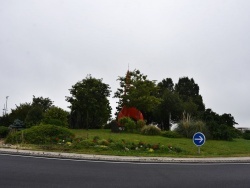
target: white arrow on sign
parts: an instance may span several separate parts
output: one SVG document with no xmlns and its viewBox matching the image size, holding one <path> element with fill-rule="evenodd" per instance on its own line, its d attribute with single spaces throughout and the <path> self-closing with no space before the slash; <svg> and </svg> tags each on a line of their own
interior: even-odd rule
<svg viewBox="0 0 250 188">
<path fill-rule="evenodd" d="M 200 135 L 199 138 L 196 138 L 194 139 L 199 141 L 200 144 L 203 140 L 203 139 Z"/>
</svg>

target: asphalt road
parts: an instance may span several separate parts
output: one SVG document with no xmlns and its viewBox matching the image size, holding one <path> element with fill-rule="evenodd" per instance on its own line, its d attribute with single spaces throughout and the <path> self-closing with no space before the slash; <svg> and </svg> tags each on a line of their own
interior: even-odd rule
<svg viewBox="0 0 250 188">
<path fill-rule="evenodd" d="M 46 158 L 27 156 L 20 156 L 0 154 L 0 187 L 6 188 L 11 187 L 23 187 L 32 188 L 41 187 L 45 188 L 54 187 L 71 187 L 84 187 L 82 188 L 95 187 L 109 188 L 130 187 L 151 187 L 155 188 L 162 187 L 193 187 L 191 188 L 200 187 L 204 188 L 209 187 L 215 188 L 217 187 L 222 188 L 224 187 L 229 188 L 236 187 L 245 188 L 250 188 L 250 164 L 244 163 L 239 164 L 211 163 L 190 163 L 186 164 L 182 163 L 170 164 L 154 164 L 109 162 L 93 161 L 88 161 L 61 159 Z"/>
</svg>

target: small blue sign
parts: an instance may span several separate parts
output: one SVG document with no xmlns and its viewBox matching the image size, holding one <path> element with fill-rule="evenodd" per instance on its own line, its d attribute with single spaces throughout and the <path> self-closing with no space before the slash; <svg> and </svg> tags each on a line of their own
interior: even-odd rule
<svg viewBox="0 0 250 188">
<path fill-rule="evenodd" d="M 194 134 L 193 137 L 193 143 L 197 146 L 201 146 L 205 143 L 205 139 L 206 139 L 204 134 L 200 132 L 198 132 Z"/>
</svg>

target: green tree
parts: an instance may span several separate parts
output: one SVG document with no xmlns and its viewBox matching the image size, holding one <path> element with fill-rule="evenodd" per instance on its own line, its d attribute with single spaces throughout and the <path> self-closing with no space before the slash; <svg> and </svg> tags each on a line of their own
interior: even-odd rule
<svg viewBox="0 0 250 188">
<path fill-rule="evenodd" d="M 181 77 L 178 82 L 175 86 L 175 91 L 179 93 L 180 97 L 183 101 L 184 102 L 188 103 L 192 102 L 197 105 L 197 111 L 200 112 L 204 112 L 205 110 L 205 106 L 203 102 L 202 96 L 199 93 L 199 88 L 198 84 L 196 84 L 193 78 L 189 79 L 188 77 Z"/>
<path fill-rule="evenodd" d="M 178 93 L 171 92 L 169 89 L 164 89 L 166 90 L 162 93 L 161 98 L 162 100 L 160 104 L 159 104 L 154 112 L 155 122 L 157 122 L 161 129 L 165 130 L 169 130 L 172 124 L 177 122 L 181 119 L 181 115 L 183 111 L 182 101 L 180 99 Z"/>
<path fill-rule="evenodd" d="M 124 106 L 131 107 L 135 107 L 143 113 L 144 117 L 149 123 L 151 119 L 153 111 L 160 102 L 162 100 L 157 97 L 157 89 L 155 81 L 148 80 L 146 75 L 143 75 L 139 70 L 135 70 L 132 72 L 128 71 L 126 76 L 124 77 L 120 77 L 119 76 L 118 81 L 120 81 L 120 88 L 115 92 L 114 97 L 119 99 L 118 104 L 117 110 L 120 111 L 120 109 Z"/>
<path fill-rule="evenodd" d="M 52 99 L 40 97 L 35 97 L 33 94 L 33 100 L 32 104 L 33 108 L 35 106 L 40 106 L 43 112 L 44 112 L 51 107 L 52 107 L 53 103 L 54 102 L 50 100 Z"/>
<path fill-rule="evenodd" d="M 68 119 L 69 113 L 61 108 L 53 106 L 54 107 L 49 108 L 44 114 L 43 120 L 42 121 L 47 124 L 53 124 L 59 126 L 68 127 Z"/>
<path fill-rule="evenodd" d="M 108 98 L 110 95 L 110 89 L 109 85 L 102 82 L 102 79 L 98 79 L 94 78 L 90 74 L 86 78 L 72 86 L 72 89 L 69 89 L 71 96 L 66 98 L 67 102 L 71 103 L 70 110 L 71 108 L 71 128 L 99 128 L 103 125 L 110 119 L 111 115 L 111 109 Z"/>
<path fill-rule="evenodd" d="M 7 127 L 13 123 L 16 119 L 18 119 L 24 122 L 27 115 L 29 111 L 32 107 L 30 103 L 23 103 L 18 106 L 19 105 L 16 105 L 16 109 L 11 109 L 11 112 L 8 114 L 4 115 L 1 117 L 0 118 L 0 125 L 3 125 Z"/>
<path fill-rule="evenodd" d="M 198 105 L 197 105 L 190 99 L 189 101 L 183 102 L 183 109 L 186 114 L 191 117 L 191 115 L 196 116 L 197 116 L 198 112 Z"/>
<path fill-rule="evenodd" d="M 163 94 L 163 93 L 166 89 L 172 92 L 174 91 L 174 84 L 171 78 L 167 78 L 165 79 L 164 79 L 160 82 L 158 83 L 159 93 L 162 94 Z"/>
<path fill-rule="evenodd" d="M 40 123 L 43 117 L 43 113 L 53 105 L 53 100 L 52 102 L 49 98 L 37 97 L 33 96 L 33 98 L 32 103 L 21 103 L 20 105 L 16 105 L 16 109 L 11 109 L 11 113 L 4 116 L 6 116 L 7 117 L 2 117 L 0 118 L 0 122 L 4 122 L 3 125 L 8 126 L 12 123 L 17 119 L 18 119 L 24 122 L 27 127 L 30 127 Z"/>
<path fill-rule="evenodd" d="M 230 114 L 225 114 L 220 115 L 214 112 L 210 109 L 206 109 L 204 113 L 203 112 L 203 117 L 202 117 L 206 124 L 210 133 L 212 139 L 221 140 L 231 140 L 236 137 L 238 136 L 235 128 L 234 125 L 237 124 L 234 119 L 234 117 Z"/>
<path fill-rule="evenodd" d="M 16 109 L 11 109 L 10 118 L 12 122 L 16 119 L 18 119 L 24 122 L 28 113 L 32 108 L 31 104 L 26 102 L 27 103 L 21 103 L 18 107 L 16 104 Z"/>
<path fill-rule="evenodd" d="M 31 108 L 28 113 L 25 119 L 25 126 L 29 128 L 30 127 L 40 124 L 40 123 L 43 118 L 43 110 L 41 106 L 35 106 Z"/>
<path fill-rule="evenodd" d="M 2 115 L 4 116 L 0 117 L 0 126 L 3 126 L 8 127 L 12 122 L 10 118 L 10 115 L 9 114 L 5 114 L 7 115 Z"/>
<path fill-rule="evenodd" d="M 228 126 L 228 127 L 232 127 L 237 124 L 239 123 L 235 122 L 235 121 L 234 117 L 230 114 L 225 113 L 221 115 L 220 120 L 220 124 L 224 124 Z"/>
</svg>

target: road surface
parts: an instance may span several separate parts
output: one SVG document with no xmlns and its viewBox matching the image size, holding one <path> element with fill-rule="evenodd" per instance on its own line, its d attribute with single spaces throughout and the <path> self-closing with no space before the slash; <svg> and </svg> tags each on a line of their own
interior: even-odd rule
<svg viewBox="0 0 250 188">
<path fill-rule="evenodd" d="M 127 187 L 131 188 L 136 187 L 141 187 L 145 188 L 150 187 L 156 188 L 161 187 L 190 187 L 194 188 L 197 187 L 201 188 L 212 187 L 212 188 L 219 187 L 234 188 L 232 187 L 250 188 L 250 163 L 233 163 L 229 164 L 223 163 L 172 163 L 168 164 L 140 163 L 132 163 L 93 161 L 89 161 L 66 159 L 46 158 L 42 157 L 24 156 L 5 154 L 0 154 L 0 187 L 6 188 L 11 187 L 30 187 L 32 188 L 41 187 L 45 188 L 54 187 L 62 188 L 67 187 L 81 187 L 86 188 L 90 187 L 111 188 Z"/>
</svg>

